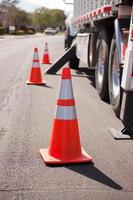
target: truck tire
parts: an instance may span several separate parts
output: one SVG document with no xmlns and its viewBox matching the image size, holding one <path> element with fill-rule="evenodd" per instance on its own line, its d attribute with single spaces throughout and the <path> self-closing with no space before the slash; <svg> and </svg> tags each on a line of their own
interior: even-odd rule
<svg viewBox="0 0 133 200">
<path fill-rule="evenodd" d="M 108 100 L 108 64 L 109 44 L 107 32 L 105 29 L 101 29 L 101 30 L 98 35 L 97 41 L 96 56 L 97 61 L 96 62 L 95 76 L 95 80 L 96 88 L 101 99 L 104 100 Z"/>
<path fill-rule="evenodd" d="M 97 37 L 97 33 L 91 33 L 89 39 L 88 54 L 88 67 L 95 67 L 96 63 L 96 49 Z"/>
<path fill-rule="evenodd" d="M 109 93 L 109 97 L 111 105 L 117 117 L 119 117 L 120 113 L 121 101 L 122 94 L 121 83 L 121 71 L 120 66 L 118 60 L 118 56 L 116 44 L 115 37 L 113 37 L 111 44 L 109 59 L 109 63 L 108 78 Z"/>
</svg>

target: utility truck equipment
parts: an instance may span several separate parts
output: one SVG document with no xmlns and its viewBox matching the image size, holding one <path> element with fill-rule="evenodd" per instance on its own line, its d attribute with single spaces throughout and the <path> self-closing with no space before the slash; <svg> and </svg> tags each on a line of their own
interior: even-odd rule
<svg viewBox="0 0 133 200">
<path fill-rule="evenodd" d="M 120 113 L 121 101 L 122 90 L 121 89 L 121 77 L 123 69 L 125 58 L 125 53 L 127 46 L 131 16 L 132 0 L 74 0 L 74 17 L 72 21 L 73 26 L 77 27 L 76 40 L 76 53 L 77 57 L 83 61 L 88 64 L 88 67 L 95 68 L 95 77 L 96 87 L 99 95 L 101 99 L 106 100 L 109 98 L 113 109 L 118 117 Z M 77 62 L 73 63 L 74 67 L 78 67 Z M 71 31 L 68 31 L 68 41 L 70 37 L 69 32 Z M 74 59 L 76 60 L 76 55 Z"/>
<path fill-rule="evenodd" d="M 129 79 L 133 79 L 133 18 L 132 20 L 133 10 L 132 8 L 133 4 L 133 0 L 73 0 L 74 8 L 74 16 L 68 24 L 66 20 L 67 31 L 66 36 L 67 36 L 66 40 L 70 46 L 71 31 L 70 31 L 72 24 L 76 29 L 77 31 L 75 35 L 76 41 L 76 49 L 75 56 L 72 63 L 74 68 L 78 68 L 77 58 L 87 63 L 89 68 L 95 68 L 95 82 L 96 88 L 101 99 L 105 100 L 109 100 L 115 113 L 119 118 L 121 111 L 121 119 L 125 121 L 125 126 L 128 125 L 128 131 L 133 135 L 133 99 L 132 95 L 133 91 L 133 82 Z M 130 91 L 127 96 L 127 87 Z"/>
</svg>

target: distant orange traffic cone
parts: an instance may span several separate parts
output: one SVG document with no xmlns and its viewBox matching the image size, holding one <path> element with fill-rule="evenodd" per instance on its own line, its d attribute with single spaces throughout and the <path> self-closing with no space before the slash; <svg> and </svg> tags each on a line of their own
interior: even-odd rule
<svg viewBox="0 0 133 200">
<path fill-rule="evenodd" d="M 78 124 L 76 114 L 75 103 L 74 99 L 73 94 L 71 79 L 71 75 L 70 68 L 65 67 L 67 68 L 64 68 L 62 74 L 60 87 L 59 96 L 57 103 L 53 127 L 49 149 L 40 149 L 41 156 L 43 157 L 44 161 L 48 164 L 58 164 L 73 163 L 88 162 L 92 161 L 92 159 L 81 147 L 79 133 Z"/>
<path fill-rule="evenodd" d="M 42 80 L 42 75 L 40 66 L 39 61 L 38 50 L 36 47 L 34 50 L 33 60 L 32 63 L 33 61 L 32 65 L 29 77 L 29 81 L 28 79 L 27 84 L 36 84 L 41 85 L 46 83 Z"/>
<path fill-rule="evenodd" d="M 44 56 L 43 54 L 42 64 L 51 64 L 48 50 L 48 43 L 46 41 L 45 45 Z"/>
</svg>

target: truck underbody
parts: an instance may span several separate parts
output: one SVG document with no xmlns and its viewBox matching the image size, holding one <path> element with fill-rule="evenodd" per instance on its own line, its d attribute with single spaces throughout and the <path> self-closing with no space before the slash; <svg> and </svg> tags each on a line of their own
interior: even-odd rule
<svg viewBox="0 0 133 200">
<path fill-rule="evenodd" d="M 132 2 L 119 0 L 115 1 L 104 1 L 78 0 L 74 0 L 74 16 L 73 25 L 77 27 L 79 31 L 76 36 L 76 45 L 77 43 L 76 52 L 76 56 L 81 60 L 88 64 L 88 67 L 92 69 L 93 67 L 95 70 L 95 80 L 96 88 L 101 99 L 104 100 L 109 100 L 116 115 L 119 117 L 120 114 L 122 94 L 121 84 L 121 80 L 126 49 L 127 47 L 131 14 L 131 8 Z"/>
</svg>

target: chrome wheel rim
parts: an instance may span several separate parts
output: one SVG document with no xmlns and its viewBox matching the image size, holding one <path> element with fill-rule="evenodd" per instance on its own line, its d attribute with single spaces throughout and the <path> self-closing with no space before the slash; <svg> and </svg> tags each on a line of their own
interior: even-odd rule
<svg viewBox="0 0 133 200">
<path fill-rule="evenodd" d="M 105 60 L 103 50 L 103 46 L 104 45 L 100 44 L 99 49 L 98 64 L 97 65 L 98 79 L 98 84 L 101 89 L 103 81 L 104 75 L 104 58 Z"/>
<path fill-rule="evenodd" d="M 120 95 L 120 69 L 117 59 L 117 52 L 115 48 L 112 64 L 112 91 L 113 99 L 116 99 L 117 100 Z"/>
</svg>

